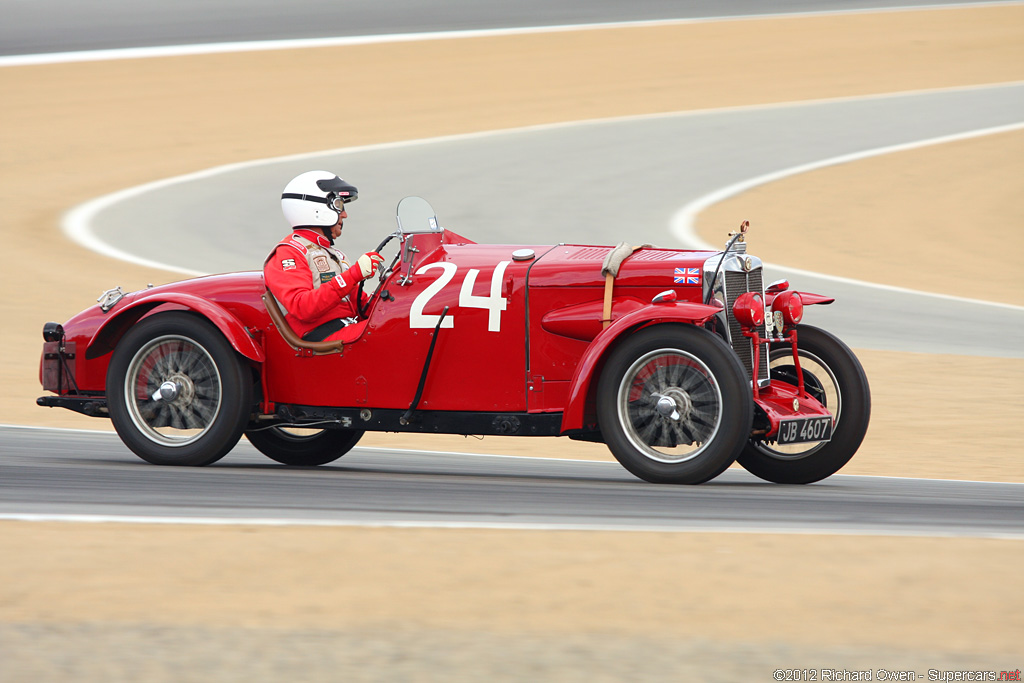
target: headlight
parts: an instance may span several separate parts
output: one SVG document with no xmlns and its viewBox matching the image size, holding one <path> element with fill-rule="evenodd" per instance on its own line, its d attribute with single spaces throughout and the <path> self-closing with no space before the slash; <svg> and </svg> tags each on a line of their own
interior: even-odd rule
<svg viewBox="0 0 1024 683">
<path fill-rule="evenodd" d="M 773 305 L 773 310 L 781 312 L 786 329 L 794 326 L 802 320 L 803 310 L 803 305 L 802 298 L 798 292 L 794 291 L 781 292 L 774 300 Z"/>
<path fill-rule="evenodd" d="M 764 321 L 764 305 L 763 300 L 760 294 L 751 292 L 746 292 L 738 297 L 733 306 L 733 313 L 736 319 L 743 328 L 751 329 L 760 326 Z"/>
</svg>

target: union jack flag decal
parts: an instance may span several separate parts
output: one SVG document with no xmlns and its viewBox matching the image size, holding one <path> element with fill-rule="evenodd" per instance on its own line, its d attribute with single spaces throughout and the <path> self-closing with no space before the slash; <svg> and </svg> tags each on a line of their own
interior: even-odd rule
<svg viewBox="0 0 1024 683">
<path fill-rule="evenodd" d="M 701 283 L 700 268 L 675 268 L 674 273 L 674 284 L 698 285 Z"/>
</svg>

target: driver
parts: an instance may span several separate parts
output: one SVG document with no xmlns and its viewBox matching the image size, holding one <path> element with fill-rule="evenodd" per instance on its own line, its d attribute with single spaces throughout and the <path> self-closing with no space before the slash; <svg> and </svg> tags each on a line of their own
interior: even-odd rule
<svg viewBox="0 0 1024 683">
<path fill-rule="evenodd" d="M 274 247 L 264 263 L 265 284 L 278 302 L 294 332 L 306 341 L 321 341 L 347 338 L 344 327 L 358 323 L 356 299 L 360 282 L 376 273 L 384 260 L 376 251 L 363 254 L 350 266 L 344 253 L 333 247 L 335 239 L 341 236 L 343 221 L 347 216 L 345 204 L 358 198 L 357 188 L 332 173 L 324 171 L 310 171 L 297 176 L 286 185 L 281 198 L 282 211 L 294 231 Z"/>
</svg>

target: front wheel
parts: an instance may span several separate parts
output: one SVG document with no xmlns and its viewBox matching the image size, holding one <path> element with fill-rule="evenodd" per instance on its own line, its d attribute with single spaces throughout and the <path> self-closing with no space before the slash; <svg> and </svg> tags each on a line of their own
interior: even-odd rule
<svg viewBox="0 0 1024 683">
<path fill-rule="evenodd" d="M 858 449 L 866 433 L 870 417 L 870 389 L 863 368 L 851 350 L 840 340 L 825 330 L 801 324 L 797 329 L 797 348 L 806 390 L 833 413 L 834 422 L 831 441 L 784 445 L 751 439 L 737 460 L 743 467 L 756 476 L 775 483 L 804 484 L 821 480 L 835 473 L 849 461 Z M 790 343 L 772 343 L 769 356 L 772 377 L 796 384 L 798 380 Z"/>
<path fill-rule="evenodd" d="M 106 377 L 108 407 L 113 425 L 124 443 L 142 459 L 157 465 L 205 466 L 221 458 L 236 445 L 252 411 L 252 379 L 249 369 L 216 327 L 197 315 L 180 312 L 167 312 L 144 319 L 129 330 L 115 348 Z"/>
<path fill-rule="evenodd" d="M 598 420 L 604 439 L 617 460 L 634 475 L 652 483 L 699 484 L 716 477 L 732 464 L 750 435 L 753 413 L 752 394 L 749 379 L 734 352 L 718 337 L 700 328 L 675 324 L 650 327 L 633 334 L 611 353 L 600 377 L 597 399 Z"/>
<path fill-rule="evenodd" d="M 364 432 L 360 430 L 336 430 L 324 429 L 320 430 L 291 428 L 274 426 L 267 428 L 245 431 L 246 437 L 261 453 L 280 463 L 291 466 L 319 466 L 335 461 L 352 449 L 362 436 Z"/>
</svg>

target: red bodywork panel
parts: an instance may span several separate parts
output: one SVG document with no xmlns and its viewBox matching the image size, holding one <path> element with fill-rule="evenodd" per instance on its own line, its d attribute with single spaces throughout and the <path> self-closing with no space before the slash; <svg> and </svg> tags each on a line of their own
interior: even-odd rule
<svg viewBox="0 0 1024 683">
<path fill-rule="evenodd" d="M 106 313 L 97 304 L 73 317 L 63 325 L 67 342 L 74 343 L 78 351 L 75 378 L 80 391 L 98 393 L 105 392 L 106 371 L 111 352 L 125 332 L 140 319 L 152 313 L 173 310 L 191 310 L 215 324 L 239 353 L 255 362 L 262 362 L 265 358 L 262 346 L 256 340 L 254 332 L 265 327 L 270 320 L 260 298 L 264 290 L 261 272 L 244 272 L 196 278 L 127 294 Z M 45 352 L 42 372 L 46 371 Z"/>
<path fill-rule="evenodd" d="M 446 306 L 450 308 L 437 340 L 420 407 L 424 410 L 462 410 L 518 412 L 526 411 L 525 281 L 529 263 L 513 262 L 510 254 L 518 247 L 444 243 L 429 251 L 422 249 L 411 263 L 403 263 L 384 286 L 395 301 L 375 299 L 363 334 L 340 355 L 298 357 L 273 329 L 267 333 L 267 385 L 271 401 L 310 405 L 407 409 L 414 395 L 438 317 Z M 503 300 L 505 310 L 496 310 Z"/>
<path fill-rule="evenodd" d="M 814 398 L 805 392 L 801 394 L 797 388 L 788 383 L 772 380 L 770 387 L 760 390 L 759 395 L 756 402 L 764 412 L 771 426 L 765 436 L 773 438 L 778 435 L 779 425 L 782 420 L 797 417 L 832 417 L 831 413 Z M 798 402 L 799 410 L 793 410 L 793 400 Z"/>
<path fill-rule="evenodd" d="M 562 412 L 580 390 L 577 369 L 602 330 L 601 324 L 605 279 L 601 274 L 601 265 L 613 247 L 581 245 L 559 245 L 549 249 L 530 271 L 529 288 L 529 410 L 535 412 Z M 713 253 L 665 249 L 640 249 L 624 261 L 614 282 L 612 316 L 614 321 L 649 306 L 653 296 L 668 289 L 676 289 L 680 301 L 700 302 L 702 294 L 700 283 L 688 286 L 673 284 L 674 269 L 687 265 L 699 268 Z M 568 428 L 563 419 L 563 429 L 580 428 L 575 419 Z M 587 382 L 581 389 L 586 392 L 590 388 Z"/>
<path fill-rule="evenodd" d="M 103 322 L 91 340 L 87 357 L 95 357 L 113 349 L 117 341 L 132 324 L 156 308 L 196 311 L 215 324 L 239 353 L 253 361 L 260 362 L 264 361 L 264 353 L 247 332 L 238 318 L 223 307 L 201 295 L 178 291 L 159 291 L 150 290 L 135 297 L 121 308 L 117 314 Z M 252 289 L 248 282 L 242 281 L 244 290 Z"/>
<path fill-rule="evenodd" d="M 407 409 L 413 400 L 440 314 L 448 310 L 438 335 L 419 408 L 426 411 L 471 411 L 503 413 L 562 413 L 562 431 L 592 429 L 593 397 L 606 353 L 621 339 L 641 327 L 653 324 L 703 324 L 721 309 L 702 304 L 701 276 L 684 271 L 684 284 L 677 284 L 678 269 L 701 269 L 714 252 L 643 248 L 625 259 L 613 286 L 612 323 L 604 330 L 601 321 L 605 281 L 600 268 L 611 247 L 580 245 L 528 246 L 534 257 L 516 261 L 512 254 L 524 245 L 479 245 L 450 231 L 409 235 L 394 270 L 380 288 L 389 296 L 373 298 L 365 328 L 340 354 L 313 355 L 292 350 L 272 324 L 261 299 L 265 289 L 261 271 L 203 277 L 130 293 L 105 313 L 95 305 L 64 323 L 65 341 L 77 350 L 73 372 L 80 393 L 102 395 L 111 352 L 125 332 L 141 318 L 169 310 L 188 310 L 213 323 L 263 380 L 262 409 L 272 412 L 274 404 L 377 409 Z M 53 360 L 43 357 L 40 374 L 46 389 L 58 389 Z M 671 288 L 678 294 L 675 303 L 651 304 L 652 297 Z M 369 279 L 368 292 L 378 283 Z"/>
</svg>

